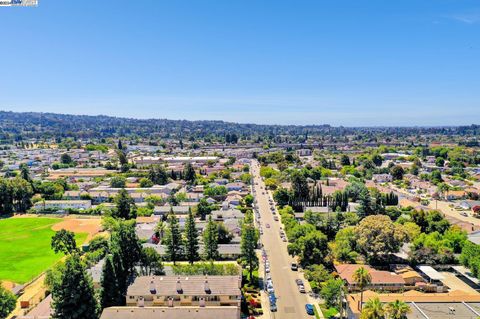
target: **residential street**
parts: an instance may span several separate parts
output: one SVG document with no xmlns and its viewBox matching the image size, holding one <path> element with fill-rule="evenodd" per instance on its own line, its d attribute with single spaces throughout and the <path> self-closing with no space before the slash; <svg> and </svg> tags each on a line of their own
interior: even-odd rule
<svg viewBox="0 0 480 319">
<path fill-rule="evenodd" d="M 274 221 L 268 202 L 268 193 L 265 189 L 265 185 L 261 179 L 257 160 L 252 162 L 253 185 L 255 189 L 257 203 L 261 217 L 260 221 L 263 229 L 263 235 L 261 235 L 261 240 L 267 253 L 270 264 L 270 269 L 277 300 L 278 312 L 270 312 L 268 302 L 268 298 L 265 298 L 266 303 L 264 309 L 265 313 L 264 318 L 286 319 L 313 318 L 306 313 L 305 306 L 309 298 L 307 294 L 300 293 L 294 280 L 300 278 L 307 284 L 301 272 L 291 270 L 290 266 L 294 259 L 288 255 L 287 248 L 287 243 L 282 241 L 279 234 L 281 223 L 280 221 Z M 307 293 L 310 289 L 306 284 Z M 261 267 L 261 274 L 263 274 L 263 267 Z M 265 227 L 269 224 L 270 228 Z"/>
</svg>

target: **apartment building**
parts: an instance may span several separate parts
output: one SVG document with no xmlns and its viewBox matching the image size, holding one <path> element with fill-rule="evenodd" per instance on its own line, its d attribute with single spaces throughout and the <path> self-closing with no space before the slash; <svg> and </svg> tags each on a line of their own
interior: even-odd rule
<svg viewBox="0 0 480 319">
<path fill-rule="evenodd" d="M 128 289 L 126 299 L 126 306 L 132 306 L 149 307 L 153 306 L 180 307 L 235 306 L 240 307 L 241 291 L 241 276 L 190 276 L 186 277 L 168 276 L 141 276 L 136 278 L 134 282 Z"/>
</svg>

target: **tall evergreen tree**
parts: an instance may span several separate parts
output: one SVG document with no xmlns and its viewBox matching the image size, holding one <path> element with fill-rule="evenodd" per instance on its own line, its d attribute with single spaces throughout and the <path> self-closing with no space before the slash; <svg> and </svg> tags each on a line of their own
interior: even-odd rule
<svg viewBox="0 0 480 319">
<path fill-rule="evenodd" d="M 218 246 L 218 227 L 216 223 L 212 220 L 212 216 L 210 214 L 208 222 L 203 235 L 204 249 L 204 258 L 207 260 L 215 260 L 219 257 Z"/>
<path fill-rule="evenodd" d="M 164 167 L 160 165 L 154 165 L 152 166 L 151 166 L 148 172 L 148 177 L 154 184 L 159 185 L 164 185 L 168 183 L 168 175 Z"/>
<path fill-rule="evenodd" d="M 196 174 L 194 169 L 191 163 L 187 163 L 185 166 L 184 171 L 184 178 L 188 183 L 192 184 L 194 183 L 196 178 Z"/>
<path fill-rule="evenodd" d="M 242 258 L 244 262 L 248 265 L 250 282 L 252 283 L 253 279 L 252 275 L 254 270 L 258 265 L 258 258 L 256 252 L 257 245 L 258 239 L 258 234 L 255 228 L 253 219 L 253 215 L 252 211 L 248 210 L 245 215 L 245 217 L 242 225 L 241 248 Z"/>
<path fill-rule="evenodd" d="M 172 210 L 168 218 L 168 225 L 166 235 L 164 239 L 164 243 L 166 246 L 166 254 L 171 261 L 175 264 L 181 258 L 183 254 L 183 240 L 179 225 L 178 220 Z"/>
<path fill-rule="evenodd" d="M 118 287 L 117 304 L 121 306 L 125 305 L 126 302 L 125 297 L 128 285 L 128 274 L 125 270 L 123 263 L 122 258 L 118 249 L 112 251 L 112 264 L 114 269 L 115 279 L 116 283 L 114 284 Z"/>
<path fill-rule="evenodd" d="M 185 227 L 185 252 L 187 260 L 192 264 L 199 259 L 199 255 L 198 234 L 195 224 L 195 219 L 192 212 L 189 207 L 189 211 Z"/>
<path fill-rule="evenodd" d="M 78 253 L 67 257 L 65 265 L 65 270 L 62 274 L 60 283 L 52 290 L 53 306 L 53 313 L 52 318 L 59 319 L 94 319 L 98 318 L 97 309 L 97 302 L 95 298 L 95 294 L 91 278 L 87 273 L 85 268 L 82 264 Z"/>
<path fill-rule="evenodd" d="M 30 183 L 32 181 L 30 176 L 30 172 L 28 167 L 27 164 L 23 163 L 20 166 L 20 177 Z"/>
<path fill-rule="evenodd" d="M 101 284 L 102 289 L 101 290 L 100 301 L 101 309 L 108 307 L 114 306 L 118 306 L 122 305 L 121 300 L 122 296 L 118 286 L 117 279 L 112 259 L 112 256 L 106 256 L 102 271 Z"/>
<path fill-rule="evenodd" d="M 115 197 L 114 202 L 116 205 L 116 209 L 112 215 L 113 217 L 120 218 L 127 220 L 136 218 L 136 207 L 134 201 L 130 196 L 126 190 L 122 188 Z"/>
<path fill-rule="evenodd" d="M 117 278 L 117 283 L 123 297 L 126 295 L 127 283 L 130 277 L 134 274 L 136 265 L 140 260 L 142 249 L 138 238 L 135 231 L 135 224 L 130 221 L 120 221 L 118 227 L 112 232 L 111 241 L 111 250 L 113 254 L 112 260 L 115 268 L 115 274 Z"/>
</svg>

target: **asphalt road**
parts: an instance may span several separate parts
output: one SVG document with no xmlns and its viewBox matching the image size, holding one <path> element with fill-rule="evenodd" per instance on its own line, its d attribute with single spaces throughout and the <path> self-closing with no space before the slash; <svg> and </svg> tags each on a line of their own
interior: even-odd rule
<svg viewBox="0 0 480 319">
<path fill-rule="evenodd" d="M 267 253 L 270 264 L 271 274 L 277 300 L 277 312 L 270 313 L 268 305 L 263 309 L 267 311 L 264 316 L 265 318 L 286 319 L 315 318 L 306 314 L 305 307 L 307 300 L 307 295 L 299 292 L 296 284 L 295 279 L 299 278 L 305 281 L 301 273 L 290 269 L 291 262 L 294 262 L 293 258 L 288 255 L 287 248 L 287 243 L 282 241 L 279 234 L 281 223 L 280 221 L 274 221 L 273 216 L 270 210 L 268 192 L 265 191 L 265 186 L 260 176 L 258 162 L 253 161 L 251 173 L 253 174 L 255 193 L 260 215 L 260 220 L 263 230 L 263 235 L 261 235 L 261 240 Z M 266 228 L 266 224 L 270 224 L 270 228 Z"/>
</svg>

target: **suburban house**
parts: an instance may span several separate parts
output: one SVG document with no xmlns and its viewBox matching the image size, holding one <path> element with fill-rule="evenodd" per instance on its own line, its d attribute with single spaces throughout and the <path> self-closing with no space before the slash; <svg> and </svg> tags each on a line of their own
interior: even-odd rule
<svg viewBox="0 0 480 319">
<path fill-rule="evenodd" d="M 219 255 L 222 260 L 235 260 L 241 257 L 241 249 L 240 244 L 218 244 L 218 251 Z M 154 244 L 150 243 L 145 243 L 142 247 L 149 247 L 153 248 L 162 256 L 166 256 L 166 247 L 163 245 Z M 199 249 L 200 254 L 203 254 L 204 250 L 204 245 L 200 244 Z"/>
<path fill-rule="evenodd" d="M 49 209 L 58 210 L 72 209 L 83 210 L 90 209 L 92 205 L 90 200 L 47 200 L 43 201 L 40 201 L 34 204 L 34 209 L 38 211 Z"/>
<path fill-rule="evenodd" d="M 392 176 L 389 174 L 373 174 L 372 176 L 372 180 L 376 183 L 384 183 L 391 182 L 392 180 Z"/>
<path fill-rule="evenodd" d="M 246 185 L 242 182 L 232 182 L 234 183 L 229 183 L 225 185 L 228 191 L 241 191 Z"/>
<path fill-rule="evenodd" d="M 190 276 L 186 277 L 168 276 L 139 276 L 135 280 L 128 288 L 126 299 L 126 306 L 150 306 L 183 307 L 196 306 L 196 307 L 219 306 L 233 306 L 240 307 L 241 295 L 241 276 Z"/>
<path fill-rule="evenodd" d="M 296 154 L 299 156 L 311 156 L 312 154 L 312 150 L 310 149 L 298 149 L 300 150 L 296 150 Z"/>
<path fill-rule="evenodd" d="M 191 206 L 185 205 L 181 205 L 183 206 L 155 206 L 154 209 L 154 213 L 155 215 L 166 216 L 172 211 L 177 217 L 180 215 L 188 215 L 190 207 Z"/>
<path fill-rule="evenodd" d="M 400 276 L 392 272 L 387 271 L 377 270 L 367 265 L 351 264 L 340 264 L 334 266 L 340 278 L 342 278 L 347 284 L 349 291 L 354 291 L 359 290 L 356 283 L 353 278 L 353 276 L 356 270 L 361 267 L 365 268 L 371 276 L 371 282 L 369 286 L 368 284 L 368 289 L 383 290 L 393 291 L 397 291 L 405 288 L 405 280 Z"/>
</svg>

